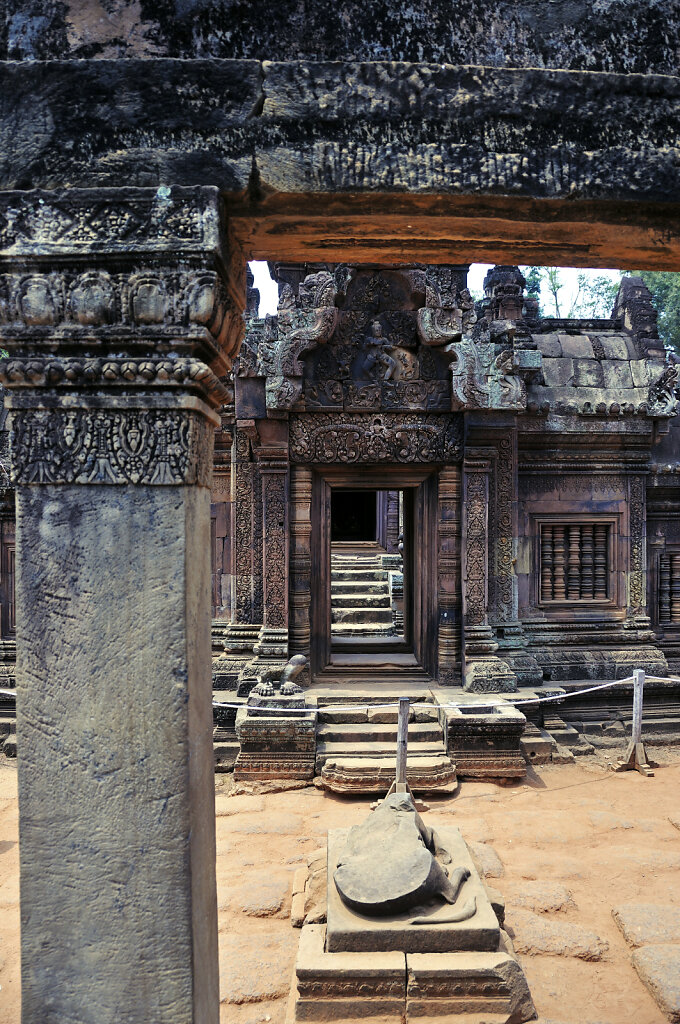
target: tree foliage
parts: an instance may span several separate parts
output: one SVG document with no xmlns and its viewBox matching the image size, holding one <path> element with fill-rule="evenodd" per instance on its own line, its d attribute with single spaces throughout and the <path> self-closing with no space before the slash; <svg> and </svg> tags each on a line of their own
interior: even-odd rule
<svg viewBox="0 0 680 1024">
<path fill-rule="evenodd" d="M 615 279 L 608 275 L 586 270 L 578 272 L 575 289 L 567 280 L 563 268 L 530 266 L 521 268 L 527 282 L 527 293 L 538 295 L 540 312 L 542 316 L 561 318 L 608 318 L 611 314 L 614 301 L 620 282 L 620 273 Z"/>
</svg>

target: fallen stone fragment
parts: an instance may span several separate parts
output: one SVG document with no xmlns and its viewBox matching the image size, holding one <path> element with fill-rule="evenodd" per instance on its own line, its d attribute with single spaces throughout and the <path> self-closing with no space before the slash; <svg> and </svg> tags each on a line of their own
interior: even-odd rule
<svg viewBox="0 0 680 1024">
<path fill-rule="evenodd" d="M 496 878 L 501 877 L 504 873 L 504 869 L 501 861 L 494 848 L 484 843 L 468 842 L 467 845 L 476 868 L 482 877 L 491 877 Z"/>
<path fill-rule="evenodd" d="M 676 943 L 680 943 L 680 908 L 662 904 L 637 903 L 620 905 L 612 910 L 613 917 L 629 945 L 633 947 Z"/>
<path fill-rule="evenodd" d="M 595 933 L 573 923 L 554 920 L 522 910 L 514 912 L 511 923 L 514 934 L 514 945 L 517 953 L 571 956 L 588 961 L 597 961 L 602 960 L 609 947 L 608 941 L 602 939 Z"/>
<path fill-rule="evenodd" d="M 556 883 L 537 881 L 527 881 L 522 884 L 521 888 L 508 899 L 512 906 L 528 909 L 536 913 L 549 913 L 563 910 L 574 906 L 571 892 L 565 887 Z"/>
<path fill-rule="evenodd" d="M 327 913 L 327 874 L 325 860 L 321 865 L 317 865 L 315 869 L 310 869 L 304 893 L 305 899 L 305 911 L 304 924 L 316 924 L 325 922 Z"/>
<path fill-rule="evenodd" d="M 260 934 L 253 936 L 220 934 L 219 964 L 220 974 L 220 997 L 222 1002 L 237 1004 L 249 1003 L 275 999 L 288 994 L 290 987 L 290 977 L 295 957 L 295 943 L 286 938 Z"/>
<path fill-rule="evenodd" d="M 291 923 L 294 928 L 302 928 L 305 916 L 305 895 L 303 891 L 293 895 L 291 906 Z"/>
<path fill-rule="evenodd" d="M 642 947 L 634 952 L 632 958 L 633 964 L 640 978 L 649 990 L 660 1008 L 672 1024 L 680 1024 L 680 944 L 669 944 Z"/>
<path fill-rule="evenodd" d="M 302 866 L 295 871 L 293 878 L 292 895 L 294 896 L 305 891 L 304 890 L 308 875 L 308 870 L 306 867 Z"/>
<path fill-rule="evenodd" d="M 250 888 L 246 895 L 242 894 L 238 902 L 239 909 L 248 916 L 263 917 L 273 916 L 281 910 L 289 892 L 289 878 L 281 876 L 271 875 L 257 879 L 257 883 Z"/>
</svg>

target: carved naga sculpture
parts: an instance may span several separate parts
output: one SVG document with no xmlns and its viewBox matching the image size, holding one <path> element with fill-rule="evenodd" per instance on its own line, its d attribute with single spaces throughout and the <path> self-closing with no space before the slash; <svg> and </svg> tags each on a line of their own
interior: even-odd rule
<svg viewBox="0 0 680 1024">
<path fill-rule="evenodd" d="M 303 367 L 300 361 L 301 355 L 328 341 L 336 327 L 338 311 L 335 305 L 336 289 L 333 276 L 327 270 L 309 276 L 301 283 L 298 304 L 289 285 L 282 293 L 278 311 L 276 336 L 261 354 L 258 370 L 266 377 L 265 389 L 267 408 L 272 412 L 285 412 L 291 409 L 298 400 L 302 392 Z"/>
<path fill-rule="evenodd" d="M 343 901 L 354 910 L 369 916 L 384 916 L 396 914 L 426 905 L 440 898 L 454 905 L 471 872 L 465 867 L 458 867 L 449 874 L 445 866 L 451 859 L 434 831 L 426 825 L 418 814 L 410 792 L 393 792 L 382 801 L 365 821 L 350 830 L 346 846 L 339 859 L 334 875 L 335 885 Z M 476 901 L 474 895 L 444 917 L 417 917 L 409 923 L 415 925 L 465 921 L 476 914 Z"/>
</svg>

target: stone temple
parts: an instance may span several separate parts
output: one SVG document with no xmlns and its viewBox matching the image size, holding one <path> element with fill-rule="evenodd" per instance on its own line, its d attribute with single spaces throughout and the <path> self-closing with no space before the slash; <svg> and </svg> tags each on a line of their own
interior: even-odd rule
<svg viewBox="0 0 680 1024">
<path fill-rule="evenodd" d="M 160 3 L 8 2 L 0 26 L 0 370 L 10 442 L 0 500 L 1 668 L 3 749 L 18 756 L 23 1020 L 216 1024 L 219 1015 L 213 769 L 233 765 L 237 778 L 303 778 L 342 791 L 383 789 L 396 731 L 380 702 L 400 694 L 418 698 L 409 745 L 413 789 L 447 789 L 458 776 L 513 777 L 533 759 L 587 752 L 596 735 L 624 733 L 630 718 L 632 669 L 646 670 L 645 730 L 675 727 L 680 649 L 680 542 L 675 368 L 664 355 L 648 293 L 634 275 L 625 280 L 610 319 L 590 322 L 541 321 L 516 268 L 524 264 L 680 271 L 678 9 L 659 0 L 539 4 L 532 0 L 405 4 L 178 0 Z M 278 315 L 260 322 L 246 270 L 249 260 L 268 260 L 279 285 Z M 494 263 L 480 307 L 466 293 L 466 267 Z M 621 685 L 570 698 L 568 694 L 600 680 Z M 537 693 L 559 699 L 533 708 L 519 700 Z"/>
</svg>

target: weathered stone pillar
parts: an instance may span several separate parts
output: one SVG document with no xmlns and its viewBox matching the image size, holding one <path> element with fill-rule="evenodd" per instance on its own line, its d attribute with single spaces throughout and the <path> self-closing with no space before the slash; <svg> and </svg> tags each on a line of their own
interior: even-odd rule
<svg viewBox="0 0 680 1024">
<path fill-rule="evenodd" d="M 260 630 L 262 615 L 261 570 L 261 497 L 259 473 L 252 453 L 252 442 L 258 437 L 254 421 L 238 423 L 234 433 L 231 474 L 232 490 L 232 621 L 225 633 L 225 651 L 233 656 L 235 677 L 241 668 L 250 658 Z"/>
<path fill-rule="evenodd" d="M 445 467 L 439 474 L 438 487 L 438 503 L 439 507 L 438 522 L 439 545 L 438 556 L 438 589 L 439 619 L 438 648 L 438 672 L 440 684 L 461 684 L 461 599 L 460 576 L 461 541 L 461 470 L 459 465 Z"/>
<path fill-rule="evenodd" d="M 488 547 L 489 480 L 491 472 L 491 458 L 488 452 L 468 449 L 464 464 L 463 502 L 463 616 L 464 688 L 475 692 L 498 691 L 514 691 L 517 687 L 517 678 L 503 661 L 496 656 L 498 646 L 488 620 L 488 574 L 489 570 Z"/>
<path fill-rule="evenodd" d="M 227 281 L 221 260 L 219 203 L 216 190 L 159 188 L 0 195 L 0 222 L 4 227 L 0 290 L 5 309 L 0 341 L 10 354 L 0 364 L 12 420 L 12 471 L 17 490 L 17 691 L 21 880 L 22 1017 L 23 1021 L 217 1024 L 218 994 L 210 644 L 209 487 L 216 413 L 226 391 L 217 377 L 228 369 L 229 346 L 238 346 L 240 280 Z"/>
<path fill-rule="evenodd" d="M 271 445 L 260 448 L 259 455 L 262 493 L 263 611 L 263 625 L 254 652 L 258 658 L 286 660 L 288 655 L 288 559 L 289 549 L 288 526 L 288 501 L 289 497 L 287 448 Z"/>
<path fill-rule="evenodd" d="M 535 658 L 526 651 L 526 641 L 518 614 L 518 579 L 515 567 L 518 541 L 518 442 L 516 425 L 506 416 L 497 416 L 498 426 L 486 427 L 486 443 L 492 443 L 494 450 L 492 472 L 489 484 L 489 557 L 491 568 L 489 575 L 489 620 L 498 644 L 498 655 L 506 663 L 522 685 L 542 685 L 542 672 Z"/>
<path fill-rule="evenodd" d="M 290 532 L 290 586 L 289 591 L 290 613 L 290 627 L 289 646 L 291 654 L 302 653 L 309 656 L 311 632 L 310 621 L 311 589 L 311 541 L 312 529 L 311 514 L 312 492 L 312 470 L 304 466 L 292 465 L 291 471 Z"/>
</svg>

